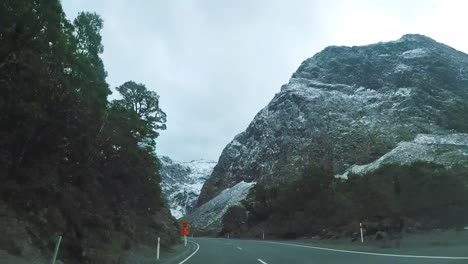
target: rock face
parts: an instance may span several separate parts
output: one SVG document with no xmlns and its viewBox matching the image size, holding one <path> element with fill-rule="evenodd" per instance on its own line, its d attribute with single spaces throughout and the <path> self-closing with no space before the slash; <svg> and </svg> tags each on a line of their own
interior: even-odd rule
<svg viewBox="0 0 468 264">
<path fill-rule="evenodd" d="M 179 218 L 191 212 L 196 203 L 203 184 L 211 173 L 216 163 L 215 161 L 200 160 L 196 160 L 189 162 L 181 162 L 175 161 L 166 156 L 159 157 L 161 164 L 160 172 L 161 176 L 161 188 L 168 202 L 171 212 L 174 217 Z"/>
<path fill-rule="evenodd" d="M 366 164 L 378 159 L 404 141 L 420 140 L 419 133 L 433 138 L 461 131 L 452 122 L 465 122 L 447 116 L 468 98 L 468 55 L 421 35 L 404 35 L 400 40 L 357 47 L 343 47 L 331 46 L 304 61 L 288 82 L 264 109 L 259 112 L 246 130 L 238 135 L 225 147 L 211 176 L 203 187 L 197 204 L 202 205 L 225 189 L 233 186 L 242 181 L 253 182 L 282 183 L 301 174 L 308 163 L 313 162 L 327 164 L 335 174 L 342 174 L 352 166 Z"/>
<path fill-rule="evenodd" d="M 235 205 L 239 205 L 241 201 L 245 199 L 248 194 L 250 190 L 255 184 L 254 182 L 248 183 L 241 181 L 231 188 L 225 189 L 218 195 L 198 208 L 193 212 L 185 217 L 183 219 L 188 221 L 195 227 L 200 229 L 220 231 L 222 227 L 222 218 L 224 214 L 230 207 Z"/>
</svg>

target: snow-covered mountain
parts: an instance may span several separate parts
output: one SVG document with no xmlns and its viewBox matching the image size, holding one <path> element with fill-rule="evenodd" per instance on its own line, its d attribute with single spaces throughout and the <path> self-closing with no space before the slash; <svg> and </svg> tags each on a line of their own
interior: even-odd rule
<svg viewBox="0 0 468 264">
<path fill-rule="evenodd" d="M 201 160 L 195 160 L 188 162 L 181 162 L 175 161 L 166 156 L 160 156 L 161 166 L 160 174 L 161 176 L 161 187 L 170 207 L 171 213 L 175 218 L 179 218 L 191 212 L 196 204 L 199 195 L 203 184 L 210 175 L 216 163 L 215 161 Z"/>
<path fill-rule="evenodd" d="M 410 160 L 436 160 L 443 165 L 468 161 L 468 156 L 462 153 L 463 146 L 447 146 L 444 142 L 450 139 L 465 137 L 459 133 L 467 133 L 468 107 L 468 55 L 425 36 L 411 34 L 394 41 L 354 47 L 331 46 L 305 60 L 267 106 L 258 113 L 245 131 L 239 134 L 225 147 L 212 174 L 203 187 L 198 202 L 200 206 L 225 190 L 242 181 L 270 184 L 280 184 L 300 176 L 307 165 L 313 163 L 325 166 L 337 175 L 342 175 L 349 170 L 357 170 L 361 164 L 369 168 L 380 163 Z M 415 148 L 423 149 L 427 155 L 415 155 Z M 432 139 L 430 145 L 422 139 Z M 404 152 L 412 158 L 404 158 Z M 380 159 L 377 163 L 369 164 Z"/>
</svg>

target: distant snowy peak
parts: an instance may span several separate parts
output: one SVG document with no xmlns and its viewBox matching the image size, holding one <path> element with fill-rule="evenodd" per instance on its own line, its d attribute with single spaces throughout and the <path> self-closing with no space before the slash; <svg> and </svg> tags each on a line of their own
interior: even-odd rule
<svg viewBox="0 0 468 264">
<path fill-rule="evenodd" d="M 205 178 L 209 176 L 213 170 L 213 169 L 216 164 L 216 162 L 202 159 L 198 160 L 193 160 L 189 162 L 185 162 L 181 164 L 189 168 L 191 172 L 190 176 L 192 179 L 196 179 Z"/>
<path fill-rule="evenodd" d="M 207 178 L 209 177 L 216 163 L 217 162 L 206 160 L 193 160 L 189 162 L 181 162 L 173 160 L 166 156 L 160 156 L 161 166 L 160 175 L 161 173 L 161 184 L 162 190 L 168 202 L 171 212 L 174 217 L 179 218 L 185 215 L 191 211 L 196 203 L 202 187 Z"/>
</svg>

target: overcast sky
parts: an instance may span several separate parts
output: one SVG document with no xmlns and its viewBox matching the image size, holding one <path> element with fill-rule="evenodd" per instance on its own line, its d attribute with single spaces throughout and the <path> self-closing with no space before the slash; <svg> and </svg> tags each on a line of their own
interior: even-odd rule
<svg viewBox="0 0 468 264">
<path fill-rule="evenodd" d="M 259 110 L 265 106 L 288 80 L 302 61 L 330 45 L 361 45 L 398 39 L 405 33 L 422 33 L 468 54 L 468 35 L 466 29 L 468 22 L 468 1 L 442 0 L 438 1 L 378 0 L 359 1 L 355 0 L 339 1 L 285 0 L 281 1 L 265 0 L 70 0 L 61 0 L 68 19 L 73 19 L 79 11 L 96 11 L 104 20 L 103 38 L 104 52 L 102 56 L 108 75 L 107 81 L 113 88 L 129 80 L 140 82 L 159 94 L 161 107 L 168 115 L 167 130 L 162 132 L 158 142 L 158 153 L 183 161 L 202 158 L 217 160 L 223 148 L 237 134 L 244 130 Z"/>
</svg>

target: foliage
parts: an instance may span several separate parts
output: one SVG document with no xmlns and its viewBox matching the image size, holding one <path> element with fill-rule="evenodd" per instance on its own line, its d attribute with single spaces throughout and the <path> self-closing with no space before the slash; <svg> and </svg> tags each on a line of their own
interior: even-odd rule
<svg viewBox="0 0 468 264">
<path fill-rule="evenodd" d="M 350 193 L 355 204 L 359 205 L 359 217 L 366 219 L 399 218 L 407 217 L 420 221 L 430 220 L 435 227 L 461 227 L 468 222 L 468 194 L 467 190 L 468 180 L 466 168 L 458 167 L 447 169 L 440 165 L 418 162 L 408 166 L 387 165 L 373 172 L 363 176 L 351 175 L 345 191 Z"/>
<path fill-rule="evenodd" d="M 165 207 L 159 184 L 159 162 L 154 154 L 157 131 L 165 128 L 166 115 L 159 107 L 159 97 L 155 92 L 147 90 L 144 85 L 129 81 L 117 88 L 124 98 L 110 103 L 107 99 L 110 91 L 105 79 L 107 74 L 100 56 L 103 51 L 101 32 L 103 20 L 95 13 L 80 13 L 73 22 L 67 20 L 58 0 L 47 1 L 35 0 L 7 0 L 0 2 L 0 182 L 1 203 L 6 203 L 23 217 L 36 226 L 31 232 L 38 242 L 38 246 L 48 251 L 52 245 L 48 241 L 54 234 L 61 233 L 65 234 L 63 257 L 71 259 L 82 259 L 84 263 L 96 257 L 83 252 L 103 247 L 112 230 L 125 233 L 131 240 L 143 234 L 141 226 L 150 226 L 151 216 Z M 46 222 L 39 222 L 39 214 L 45 214 Z M 129 107 L 134 102 L 138 108 Z"/>
<path fill-rule="evenodd" d="M 333 219 L 340 219 L 336 215 L 346 212 L 337 201 L 338 198 L 335 199 L 334 192 L 335 185 L 333 176 L 329 173 L 325 173 L 326 170 L 314 165 L 308 167 L 300 178 L 284 185 L 270 186 L 258 183 L 249 194 L 244 204 L 249 213 L 249 224 L 253 225 L 264 222 L 279 222 L 279 226 L 284 225 L 284 222 L 289 222 L 294 228 L 293 232 L 290 230 L 284 230 L 284 235 L 287 233 L 293 233 L 316 232 L 326 225 L 335 224 Z"/>
<path fill-rule="evenodd" d="M 246 227 L 247 221 L 247 216 L 245 208 L 241 206 L 231 206 L 226 212 L 223 216 L 222 221 L 222 225 L 223 227 L 221 232 L 222 234 L 240 231 L 243 231 L 244 227 Z"/>
<path fill-rule="evenodd" d="M 155 144 L 154 139 L 159 135 L 157 130 L 166 129 L 166 115 L 159 107 L 159 96 L 154 91 L 150 91 L 142 84 L 138 84 L 132 81 L 129 81 L 116 88 L 118 92 L 122 95 L 123 99 L 114 101 L 112 107 L 116 110 L 120 109 L 128 112 L 132 114 L 132 116 L 127 116 L 127 120 L 131 123 L 131 135 L 138 140 L 138 142 L 154 148 Z"/>
<path fill-rule="evenodd" d="M 284 237 L 310 234 L 315 235 L 321 233 L 323 229 L 340 230 L 353 223 L 362 221 L 385 226 L 385 231 L 392 232 L 401 232 L 403 227 L 411 228 L 409 223 L 419 223 L 420 228 L 460 228 L 468 224 L 468 175 L 465 167 L 454 167 L 447 169 L 440 165 L 430 163 L 419 162 L 409 165 L 386 165 L 373 172 L 363 175 L 350 175 L 348 180 L 336 179 L 324 170 L 314 166 L 305 171 L 301 178 L 281 186 L 270 186 L 259 183 L 252 190 L 243 204 L 249 213 L 248 223 L 251 229 L 258 225 L 267 226 L 271 233 Z"/>
</svg>

